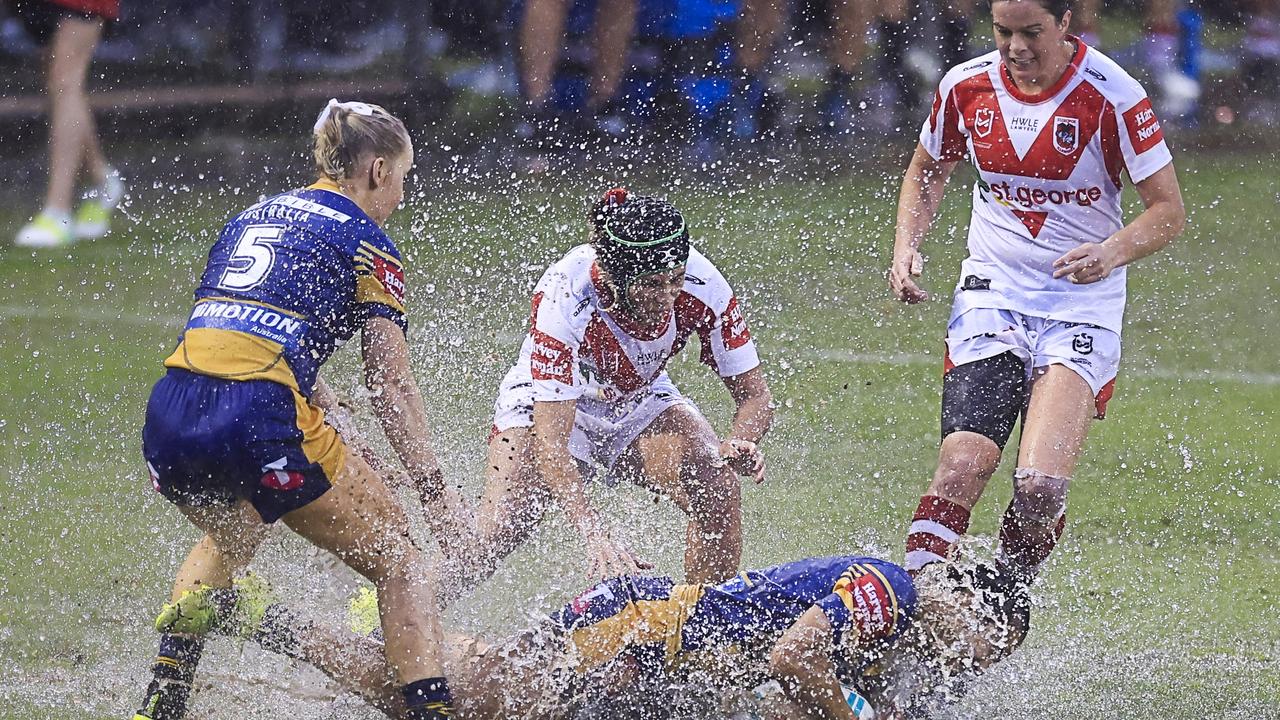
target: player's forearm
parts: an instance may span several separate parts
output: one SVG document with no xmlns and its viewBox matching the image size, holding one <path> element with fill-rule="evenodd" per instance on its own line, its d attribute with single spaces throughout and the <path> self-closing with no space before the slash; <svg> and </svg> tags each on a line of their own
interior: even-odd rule
<svg viewBox="0 0 1280 720">
<path fill-rule="evenodd" d="M 928 234 L 942 199 L 948 172 L 947 167 L 937 163 L 922 162 L 919 149 L 904 177 L 900 193 L 896 220 L 895 249 L 919 248 Z"/>
<path fill-rule="evenodd" d="M 807 717 L 816 720 L 849 720 L 851 713 L 828 657 L 804 657 L 805 662 L 796 662 L 787 668 L 786 677 L 780 679 L 787 699 Z"/>
<path fill-rule="evenodd" d="M 587 541 L 594 540 L 599 530 L 599 517 L 589 501 L 581 476 L 566 443 L 562 444 L 549 437 L 544 443 L 541 438 L 536 438 L 537 443 L 535 461 L 539 472 L 546 481 L 552 496 L 570 522 Z"/>
<path fill-rule="evenodd" d="M 1151 255 L 1167 246 L 1182 232 L 1185 226 L 1185 210 L 1179 201 L 1165 200 L 1153 204 L 1147 208 L 1129 224 L 1105 241 L 1103 245 L 1115 251 L 1118 259 L 1117 266 L 1123 266 Z"/>
<path fill-rule="evenodd" d="M 400 459 L 416 488 L 426 499 L 442 487 L 438 460 L 431 446 L 427 412 L 416 382 L 407 369 L 371 368 L 366 373 L 367 384 L 372 396 L 372 405 L 390 445 Z"/>
<path fill-rule="evenodd" d="M 773 418 L 772 398 L 767 390 L 761 395 L 756 395 L 745 398 L 737 404 L 730 438 L 747 441 L 758 444 L 770 429 Z"/>
</svg>

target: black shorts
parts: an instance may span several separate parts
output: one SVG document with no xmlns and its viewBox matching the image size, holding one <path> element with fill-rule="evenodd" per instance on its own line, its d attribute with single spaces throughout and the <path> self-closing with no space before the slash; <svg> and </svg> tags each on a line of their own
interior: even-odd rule
<svg viewBox="0 0 1280 720">
<path fill-rule="evenodd" d="M 104 19 L 99 16 L 89 13 L 80 12 L 60 6 L 46 0 L 6 0 L 7 5 L 14 15 L 20 19 L 28 33 L 38 45 L 47 47 L 62 20 L 68 18 L 75 18 L 91 21 Z"/>
</svg>

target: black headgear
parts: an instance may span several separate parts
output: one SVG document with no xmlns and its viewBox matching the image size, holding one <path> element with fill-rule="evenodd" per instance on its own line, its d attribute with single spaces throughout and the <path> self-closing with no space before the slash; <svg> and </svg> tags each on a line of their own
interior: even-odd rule
<svg viewBox="0 0 1280 720">
<path fill-rule="evenodd" d="M 1011 572 L 986 563 L 979 563 L 972 568 L 961 570 L 953 566 L 947 569 L 951 578 L 972 589 L 975 594 L 1007 628 L 1016 626 L 1020 633 L 1013 645 L 1019 645 L 1029 628 L 1032 603 L 1028 586 Z"/>
<path fill-rule="evenodd" d="M 594 244 L 599 265 L 608 274 L 622 296 L 619 300 L 625 304 L 627 287 L 636 278 L 686 265 L 690 250 L 690 238 L 684 219 L 679 211 L 667 201 L 654 197 L 631 195 L 623 188 L 615 188 L 606 193 L 592 209 L 591 218 L 594 230 Z"/>
</svg>

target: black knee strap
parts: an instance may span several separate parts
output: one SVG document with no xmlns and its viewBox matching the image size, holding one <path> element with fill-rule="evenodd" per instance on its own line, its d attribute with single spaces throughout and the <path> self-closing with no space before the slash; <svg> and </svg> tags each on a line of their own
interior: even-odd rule
<svg viewBox="0 0 1280 720">
<path fill-rule="evenodd" d="M 989 438 L 1001 448 L 1006 444 L 1019 417 L 1026 405 L 1028 394 L 1028 387 L 1024 362 L 1011 351 L 951 368 L 944 377 L 941 420 L 941 435 L 944 439 L 953 432 L 964 431 L 977 433 Z"/>
</svg>

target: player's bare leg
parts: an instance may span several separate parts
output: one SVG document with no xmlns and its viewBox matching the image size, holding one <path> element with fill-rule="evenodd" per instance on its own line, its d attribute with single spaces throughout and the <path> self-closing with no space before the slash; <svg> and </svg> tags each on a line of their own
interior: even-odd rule
<svg viewBox="0 0 1280 720">
<path fill-rule="evenodd" d="M 257 513 L 247 501 L 240 501 L 229 508 L 225 506 L 200 507 L 178 506 L 185 517 L 205 533 L 204 537 L 194 546 L 181 566 L 171 593 L 171 602 L 177 602 L 184 592 L 198 590 L 203 586 L 218 588 L 230 588 L 234 579 L 242 573 L 269 532 L 268 526 L 264 525 Z"/>
<path fill-rule="evenodd" d="M 968 530 L 971 512 L 1000 463 L 1001 449 L 995 441 L 977 432 L 954 431 L 943 439 L 934 476 L 914 515 L 907 541 L 906 569 L 914 573 L 925 565 L 944 559 L 955 541 Z"/>
<path fill-rule="evenodd" d="M 741 489 L 738 477 L 719 455 L 719 441 L 713 428 L 697 411 L 683 404 L 666 409 L 624 453 L 615 469 L 634 481 L 668 496 L 688 515 L 684 566 L 687 583 L 715 583 L 723 581 L 737 572 L 742 550 L 741 511 Z"/>
<path fill-rule="evenodd" d="M 565 669 L 571 661 L 566 654 L 563 636 L 534 629 L 492 645 L 476 637 L 451 633 L 446 635 L 442 650 L 443 661 L 455 695 L 455 716 L 461 720 L 499 720 L 516 717 L 543 720 L 566 717 L 570 711 L 563 701 L 562 694 L 565 689 L 556 683 L 566 675 L 555 673 L 556 668 Z M 313 665 L 345 689 L 358 695 L 373 707 L 394 718 L 404 714 L 404 702 L 387 670 L 383 645 L 372 638 L 361 636 L 330 626 L 304 623 L 286 631 L 287 644 L 268 648 Z M 282 617 L 290 612 L 278 604 Z"/>
<path fill-rule="evenodd" d="M 1093 392 L 1087 382 L 1065 365 L 1051 365 L 1035 371 L 1031 392 L 1031 398 L 1023 423 L 1013 497 L 1004 515 L 1001 531 L 1001 558 L 1014 570 L 1031 580 L 1052 550 L 1064 529 L 1068 487 L 1095 411 Z"/>
<path fill-rule="evenodd" d="M 434 589 L 428 580 L 431 576 L 426 559 L 407 534 L 408 522 L 401 508 L 387 487 L 362 458 L 353 453 L 347 453 L 345 464 L 333 480 L 331 489 L 314 501 L 285 515 L 282 520 L 293 530 L 320 548 L 330 551 L 350 567 L 374 584 L 378 592 L 380 617 L 385 637 L 388 661 L 401 685 L 443 675 L 439 649 L 442 633 Z"/>
</svg>

